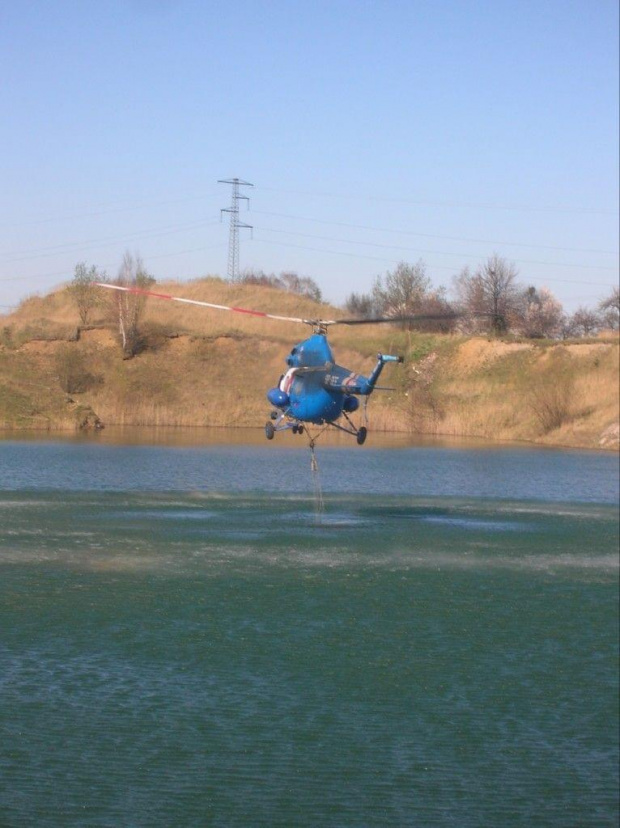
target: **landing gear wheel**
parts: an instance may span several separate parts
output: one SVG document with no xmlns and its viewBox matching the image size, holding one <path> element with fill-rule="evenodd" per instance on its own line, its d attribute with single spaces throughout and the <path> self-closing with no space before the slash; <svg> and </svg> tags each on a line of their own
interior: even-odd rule
<svg viewBox="0 0 620 828">
<path fill-rule="evenodd" d="M 270 412 L 270 418 L 271 420 L 275 420 L 277 419 L 279 415 L 277 411 L 273 410 L 275 411 Z"/>
<path fill-rule="evenodd" d="M 269 422 L 266 423 L 265 428 L 265 432 L 266 438 L 271 441 L 274 437 L 275 433 L 275 429 L 273 423 L 269 421 Z"/>
<path fill-rule="evenodd" d="M 366 439 L 367 435 L 367 428 L 363 426 L 357 431 L 356 437 L 358 445 L 363 445 Z"/>
<path fill-rule="evenodd" d="M 298 428 L 298 432 L 299 434 L 303 434 L 304 430 L 304 426 L 303 425 L 299 425 Z"/>
<path fill-rule="evenodd" d="M 299 427 L 296 423 L 292 426 L 292 430 L 293 434 L 297 434 L 299 431 Z"/>
</svg>

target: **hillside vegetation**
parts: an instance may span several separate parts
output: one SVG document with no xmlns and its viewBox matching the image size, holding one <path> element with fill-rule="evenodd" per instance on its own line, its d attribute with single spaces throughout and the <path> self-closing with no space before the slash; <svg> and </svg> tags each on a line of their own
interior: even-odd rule
<svg viewBox="0 0 620 828">
<path fill-rule="evenodd" d="M 269 409 L 265 394 L 285 369 L 284 359 L 293 344 L 306 336 L 308 330 L 298 325 L 149 299 L 144 312 L 139 353 L 124 360 L 109 304 L 103 297 L 88 326 L 80 326 L 77 308 L 66 288 L 30 299 L 0 321 L 0 427 L 7 429 L 74 429 L 108 425 L 219 426 L 262 427 Z M 528 341 L 409 332 L 388 325 L 363 328 L 332 328 L 329 337 L 339 364 L 367 373 L 378 351 L 405 354 L 405 365 L 387 368 L 382 381 L 396 390 L 374 394 L 369 409 L 373 430 L 534 441 L 543 444 L 618 448 L 618 338 L 613 336 L 572 342 Z M 158 291 L 220 304 L 240 306 L 291 316 L 337 318 L 341 311 L 274 288 L 256 285 L 232 285 L 214 278 L 156 286 Z"/>
</svg>

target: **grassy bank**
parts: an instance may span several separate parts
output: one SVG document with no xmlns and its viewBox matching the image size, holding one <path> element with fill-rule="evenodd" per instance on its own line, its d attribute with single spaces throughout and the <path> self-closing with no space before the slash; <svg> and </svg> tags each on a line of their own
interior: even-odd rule
<svg viewBox="0 0 620 828">
<path fill-rule="evenodd" d="M 302 326 L 150 300 L 145 311 L 141 350 L 133 359 L 123 359 L 116 332 L 104 308 L 99 309 L 88 326 L 80 328 L 76 307 L 64 289 L 26 301 L 16 312 L 2 319 L 0 342 L 0 427 L 15 429 L 35 428 L 66 429 L 95 425 L 97 416 L 103 424 L 182 426 L 262 426 L 269 408 L 264 392 L 280 378 L 289 348 L 307 334 Z M 371 427 L 377 430 L 532 441 L 553 445 L 618 448 L 618 338 L 568 343 L 507 341 L 413 333 L 378 326 L 359 329 L 331 329 L 330 340 L 339 364 L 367 373 L 378 351 L 406 354 L 406 365 L 385 370 L 385 382 L 396 390 L 374 394 L 370 407 Z M 341 314 L 335 309 L 267 287 L 229 285 L 214 278 L 189 283 L 157 286 L 163 291 L 220 304 L 249 307 L 285 315 L 334 318 Z"/>
</svg>

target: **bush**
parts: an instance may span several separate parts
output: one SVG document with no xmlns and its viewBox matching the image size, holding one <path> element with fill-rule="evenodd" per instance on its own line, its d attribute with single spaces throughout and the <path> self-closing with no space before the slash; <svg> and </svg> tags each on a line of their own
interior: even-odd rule
<svg viewBox="0 0 620 828">
<path fill-rule="evenodd" d="M 102 378 L 91 373 L 88 369 L 85 357 L 81 352 L 70 346 L 65 346 L 56 353 L 56 372 L 61 388 L 68 394 L 84 393 L 102 382 Z"/>
<path fill-rule="evenodd" d="M 274 274 L 267 274 L 262 271 L 246 270 L 240 275 L 239 279 L 240 283 L 271 287 L 298 295 L 307 297 L 319 304 L 322 300 L 321 290 L 315 281 L 310 277 L 301 277 L 293 272 L 282 272 L 278 277 Z"/>
<path fill-rule="evenodd" d="M 9 349 L 14 348 L 15 346 L 13 335 L 13 330 L 12 326 L 4 326 L 0 334 L 0 344 Z"/>
<path fill-rule="evenodd" d="M 574 387 L 574 377 L 566 370 L 558 370 L 556 365 L 550 370 L 530 384 L 528 404 L 538 421 L 544 434 L 553 431 L 572 419 L 571 410 L 571 405 Z"/>
</svg>

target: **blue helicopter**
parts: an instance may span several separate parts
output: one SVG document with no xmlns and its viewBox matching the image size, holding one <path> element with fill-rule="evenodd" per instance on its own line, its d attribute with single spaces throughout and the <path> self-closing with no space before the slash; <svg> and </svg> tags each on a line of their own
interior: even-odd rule
<svg viewBox="0 0 620 828">
<path fill-rule="evenodd" d="M 267 398 L 274 408 L 265 427 L 266 438 L 271 440 L 277 431 L 291 429 L 293 433 L 304 433 L 304 424 L 331 427 L 355 436 L 358 444 L 362 445 L 366 439 L 368 429 L 364 426 L 356 427 L 349 416 L 359 409 L 359 397 L 368 397 L 378 388 L 377 382 L 386 363 L 403 363 L 403 356 L 378 354 L 376 364 L 371 374 L 367 377 L 336 364 L 326 334 L 328 324 L 353 324 L 354 320 L 302 320 L 313 325 L 313 335 L 294 346 L 286 359 L 288 369 L 282 376 L 277 386 L 268 391 Z"/>
<path fill-rule="evenodd" d="M 336 364 L 327 339 L 327 329 L 333 325 L 352 325 L 394 323 L 455 318 L 453 314 L 322 320 L 279 316 L 259 311 L 183 298 L 148 290 L 105 283 L 97 283 L 100 287 L 220 310 L 234 312 L 276 320 L 306 324 L 313 328 L 312 335 L 294 346 L 286 359 L 287 369 L 276 386 L 267 391 L 267 397 L 273 408 L 265 427 L 266 438 L 271 441 L 276 433 L 290 429 L 295 434 L 302 434 L 310 426 L 322 427 L 322 431 L 332 427 L 355 437 L 360 446 L 366 441 L 367 426 L 356 427 L 350 416 L 359 409 L 359 397 L 364 397 L 366 402 L 374 390 L 394 390 L 378 387 L 377 382 L 386 363 L 403 363 L 403 356 L 378 354 L 376 364 L 369 376 L 363 376 Z M 312 446 L 317 436 L 309 435 Z"/>
</svg>

